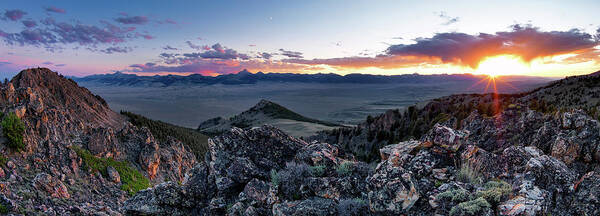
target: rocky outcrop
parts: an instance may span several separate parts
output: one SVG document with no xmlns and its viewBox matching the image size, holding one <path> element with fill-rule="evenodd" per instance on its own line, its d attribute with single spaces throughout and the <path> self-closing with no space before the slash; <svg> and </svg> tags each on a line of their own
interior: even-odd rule
<svg viewBox="0 0 600 216">
<path fill-rule="evenodd" d="M 164 143 L 158 142 L 146 128 L 138 128 L 132 125 L 122 116 L 111 110 L 103 99 L 93 94 L 88 90 L 79 86 L 73 81 L 45 68 L 23 70 L 9 82 L 0 85 L 0 110 L 5 114 L 13 112 L 19 117 L 25 126 L 23 151 L 16 152 L 4 145 L 0 145 L 0 153 L 12 164 L 0 181 L 7 180 L 11 186 L 3 193 L 7 199 L 22 207 L 26 214 L 44 212 L 44 214 L 62 214 L 73 211 L 88 213 L 102 212 L 107 213 L 118 212 L 126 195 L 121 190 L 124 180 L 131 179 L 130 173 L 118 173 L 115 168 L 98 170 L 88 164 L 76 150 L 81 149 L 90 153 L 94 157 L 108 159 L 115 161 L 123 161 L 134 170 L 140 170 L 143 176 L 155 183 L 166 181 L 182 181 L 186 172 L 192 168 L 196 162 L 195 158 L 181 142 L 174 140 Z M 28 191 L 45 191 L 39 197 L 30 195 Z"/>
<path fill-rule="evenodd" d="M 539 144 L 545 131 L 560 131 L 564 139 L 578 139 L 583 146 L 594 146 L 598 128 L 597 122 L 578 111 L 568 112 L 567 116 L 576 116 L 572 122 L 586 122 L 562 124 L 564 115 L 541 114 L 524 108 L 507 109 L 492 118 L 473 113 L 464 120 L 464 129 L 457 129 L 449 124 L 435 124 L 420 140 L 411 140 L 385 146 L 379 150 L 380 161 L 375 167 L 356 160 L 337 145 L 315 141 L 307 142 L 290 137 L 275 128 L 268 126 L 246 130 L 236 128 L 210 140 L 210 155 L 203 164 L 190 172 L 183 185 L 158 186 L 138 194 L 126 203 L 127 214 L 141 214 L 160 215 L 170 211 L 179 214 L 192 214 L 197 211 L 212 214 L 249 215 L 482 215 L 593 215 L 598 213 L 599 206 L 595 195 L 598 178 L 597 171 L 587 171 L 597 169 L 596 159 L 586 160 L 586 152 L 596 151 L 597 147 L 582 147 L 577 151 L 569 151 L 569 157 L 557 156 L 552 149 L 558 148 L 563 143 L 551 143 L 545 152 Z M 176 202 L 163 202 L 171 199 L 194 203 L 196 205 L 183 205 Z M 538 140 L 530 145 L 523 144 L 526 140 Z M 545 124 L 535 123 L 543 120 L 551 123 Z M 507 140 L 506 135 L 516 136 Z"/>
</svg>

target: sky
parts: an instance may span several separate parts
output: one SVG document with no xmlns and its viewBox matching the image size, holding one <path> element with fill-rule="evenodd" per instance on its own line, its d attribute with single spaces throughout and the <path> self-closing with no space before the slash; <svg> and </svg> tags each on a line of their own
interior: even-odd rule
<svg viewBox="0 0 600 216">
<path fill-rule="evenodd" d="M 391 75 L 413 73 L 425 74 L 464 73 L 499 75 L 527 75 L 557 77 L 585 74 L 600 70 L 600 21 L 597 16 L 600 6 L 598 1 L 461 1 L 310 1 L 153 1 L 37 1 L 5 1 L 0 6 L 0 77 L 9 77 L 28 67 L 47 67 L 66 75 L 77 76 L 121 72 L 142 75 L 171 74 L 187 75 L 196 73 L 210 76 L 233 73 L 246 69 L 252 72 L 321 73 L 335 73 L 340 74 L 361 73 Z"/>
</svg>

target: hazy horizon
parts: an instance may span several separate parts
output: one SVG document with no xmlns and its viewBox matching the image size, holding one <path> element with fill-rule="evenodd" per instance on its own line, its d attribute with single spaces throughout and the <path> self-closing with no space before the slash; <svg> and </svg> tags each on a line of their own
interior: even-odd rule
<svg viewBox="0 0 600 216">
<path fill-rule="evenodd" d="M 388 75 L 411 74 L 457 74 L 466 73 L 496 75 L 526 75 L 556 77 L 586 74 L 600 69 L 600 25 L 594 17 L 600 9 L 600 4 L 587 0 L 574 1 L 567 3 L 553 1 L 539 2 L 506 1 L 500 2 L 459 1 L 453 3 L 442 1 L 414 2 L 380 1 L 374 4 L 369 1 L 355 1 L 341 4 L 337 1 L 310 1 L 294 2 L 262 1 L 177 2 L 147 1 L 143 4 L 127 5 L 117 1 L 92 2 L 71 0 L 50 3 L 38 0 L 23 2 L 5 2 L 0 8 L 0 69 L 5 77 L 10 77 L 22 69 L 37 66 L 48 67 L 69 76 L 81 76 L 119 71 L 141 75 L 170 74 L 186 75 L 193 74 L 214 75 L 235 73 L 244 69 L 277 73 L 334 73 L 342 75 L 353 73 Z"/>
</svg>

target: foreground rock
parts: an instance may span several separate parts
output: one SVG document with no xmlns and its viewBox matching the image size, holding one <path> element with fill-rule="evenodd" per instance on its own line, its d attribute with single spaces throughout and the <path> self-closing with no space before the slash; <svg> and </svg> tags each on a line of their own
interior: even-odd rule
<svg viewBox="0 0 600 216">
<path fill-rule="evenodd" d="M 544 146 L 537 142 L 529 146 L 514 145 L 515 140 L 500 140 L 494 133 L 512 133 L 513 127 L 520 127 L 545 116 L 527 111 L 506 110 L 499 117 L 487 118 L 473 114 L 467 118 L 465 129 L 458 130 L 443 124 L 434 125 L 421 140 L 412 140 L 386 146 L 380 149 L 381 161 L 373 166 L 358 161 L 335 145 L 317 142 L 307 142 L 293 138 L 272 127 L 268 126 L 246 130 L 235 128 L 221 136 L 211 139 L 209 157 L 190 172 L 182 185 L 167 183 L 139 193 L 125 203 L 126 214 L 136 215 L 187 214 L 234 215 L 479 215 L 597 215 L 600 207 L 596 194 L 599 176 L 596 171 L 585 171 L 597 169 L 597 162 L 585 160 L 586 149 L 597 149 L 598 142 L 594 140 L 599 129 L 598 122 L 577 111 L 567 113 L 553 119 L 562 124 L 543 127 L 534 132 L 520 133 L 518 140 L 540 140 L 540 135 L 551 126 L 554 131 L 565 131 L 564 139 L 578 139 L 584 146 L 567 158 L 559 156 L 551 150 L 565 144 L 561 142 L 552 143 L 546 152 L 538 147 Z M 493 129 L 487 122 L 499 118 L 512 124 Z M 584 122 L 580 123 L 567 123 L 565 128 L 561 121 Z"/>
</svg>

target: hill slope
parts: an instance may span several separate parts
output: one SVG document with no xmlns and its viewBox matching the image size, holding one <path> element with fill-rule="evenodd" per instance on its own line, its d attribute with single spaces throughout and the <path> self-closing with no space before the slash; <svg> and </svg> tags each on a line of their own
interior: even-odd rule
<svg viewBox="0 0 600 216">
<path fill-rule="evenodd" d="M 337 143 L 363 160 L 370 161 L 379 159 L 378 149 L 386 145 L 410 139 L 418 139 L 433 127 L 436 123 L 445 122 L 456 128 L 462 128 L 466 123 L 462 121 L 475 111 L 481 115 L 493 116 L 508 108 L 512 105 L 519 104 L 543 113 L 563 112 L 579 108 L 595 120 L 600 118 L 598 103 L 600 99 L 600 74 L 597 72 L 592 74 L 567 78 L 555 81 L 545 86 L 529 92 L 514 94 L 464 94 L 454 95 L 438 98 L 423 104 L 415 105 L 402 110 L 389 110 L 378 116 L 373 117 L 369 116 L 365 121 L 352 128 L 343 128 L 320 132 L 318 136 L 311 137 L 329 143 Z"/>
<path fill-rule="evenodd" d="M 278 104 L 265 100 L 261 100 L 258 104 L 243 112 L 228 119 L 225 119 L 221 117 L 213 118 L 201 123 L 198 128 L 200 132 L 214 135 L 222 133 L 233 127 L 247 129 L 260 126 L 264 124 L 272 125 L 288 133 L 293 136 L 309 136 L 320 130 L 328 130 L 342 126 L 340 125 L 322 121 L 305 117 L 286 108 Z"/>
<path fill-rule="evenodd" d="M 0 178 L 3 189 L 0 204 L 9 212 L 30 215 L 69 215 L 76 211 L 83 215 L 98 214 L 117 215 L 124 199 L 136 192 L 155 184 L 170 180 L 182 182 L 184 173 L 196 163 L 195 157 L 183 143 L 173 138 L 166 140 L 156 140 L 151 132 L 146 128 L 137 127 L 126 121 L 125 117 L 111 110 L 103 99 L 93 94 L 73 81 L 45 68 L 35 68 L 22 71 L 9 82 L 0 85 L 0 107 L 2 123 L 2 130 L 0 150 Z M 22 141 L 22 148 L 16 148 L 11 143 Z"/>
</svg>

